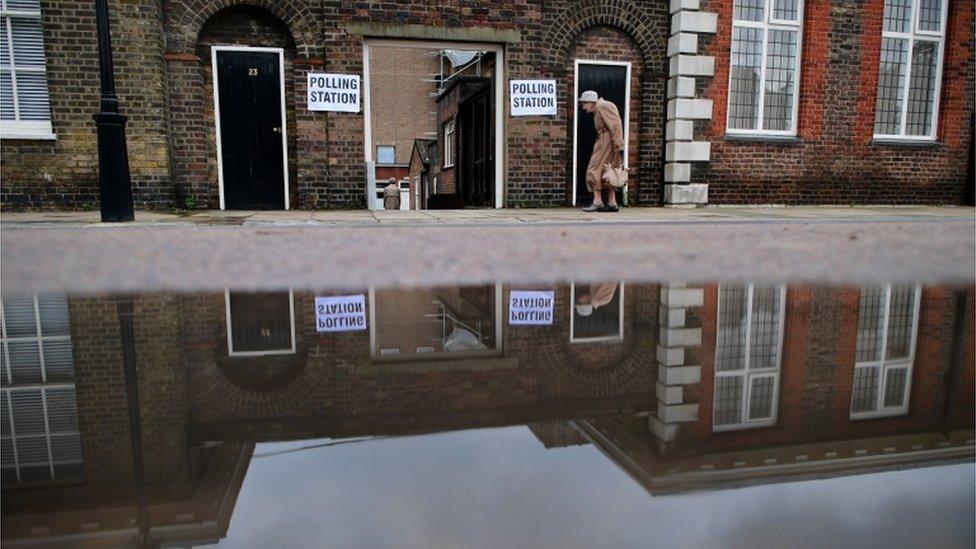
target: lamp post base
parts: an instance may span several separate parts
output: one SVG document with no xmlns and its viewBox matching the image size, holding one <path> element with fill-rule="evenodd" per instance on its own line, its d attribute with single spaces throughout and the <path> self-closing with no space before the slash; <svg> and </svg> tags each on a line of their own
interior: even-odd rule
<svg viewBox="0 0 976 549">
<path fill-rule="evenodd" d="M 118 113 L 103 112 L 93 115 L 97 129 L 99 164 L 101 222 L 117 222 L 132 221 L 134 217 L 132 193 L 125 134 L 126 117 Z"/>
</svg>

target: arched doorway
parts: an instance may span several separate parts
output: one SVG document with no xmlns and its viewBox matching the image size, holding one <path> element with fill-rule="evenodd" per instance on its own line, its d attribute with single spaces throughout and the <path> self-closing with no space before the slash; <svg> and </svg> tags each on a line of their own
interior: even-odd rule
<svg viewBox="0 0 976 549">
<path fill-rule="evenodd" d="M 296 45 L 286 25 L 267 10 L 250 6 L 235 6 L 221 10 L 208 19 L 201 29 L 197 43 L 197 53 L 204 62 L 204 87 L 209 91 L 210 101 L 205 101 L 205 107 L 213 106 L 207 117 L 213 128 L 214 163 L 221 209 L 286 209 L 290 208 L 289 175 L 289 128 L 293 128 L 293 109 L 286 98 L 293 96 L 294 85 L 291 70 Z"/>
<path fill-rule="evenodd" d="M 592 116 L 582 111 L 577 101 L 580 94 L 586 90 L 594 90 L 603 98 L 616 104 L 624 124 L 625 162 L 631 171 L 626 194 L 633 197 L 637 191 L 641 104 L 641 81 L 644 69 L 642 56 L 629 36 L 622 30 L 609 26 L 594 26 L 580 33 L 576 39 L 565 66 L 570 99 L 567 103 L 570 139 L 572 144 L 571 169 L 571 178 L 568 192 L 572 205 L 585 206 L 592 202 L 593 198 L 586 186 L 585 171 L 597 137 Z"/>
</svg>

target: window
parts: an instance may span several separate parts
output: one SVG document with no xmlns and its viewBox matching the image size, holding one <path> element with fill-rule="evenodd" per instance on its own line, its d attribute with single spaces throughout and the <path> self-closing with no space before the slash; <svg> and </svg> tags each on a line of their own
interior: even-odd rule
<svg viewBox="0 0 976 549">
<path fill-rule="evenodd" d="M 446 168 L 453 167 L 454 163 L 453 155 L 454 147 L 454 136 L 455 124 L 454 119 L 444 124 L 443 128 L 444 140 L 444 167 Z"/>
<path fill-rule="evenodd" d="M 728 114 L 727 127 L 729 133 L 747 134 L 795 135 L 798 98 L 798 84 L 803 4 L 801 0 L 735 0 L 733 11 Z"/>
<path fill-rule="evenodd" d="M 395 146 L 389 145 L 379 145 L 377 148 L 377 164 L 385 165 L 396 164 L 395 151 Z"/>
<path fill-rule="evenodd" d="M 886 0 L 884 8 L 874 133 L 876 138 L 935 139 L 938 106 L 947 0 Z"/>
<path fill-rule="evenodd" d="M 73 355 L 70 335 L 67 297 L 61 296 L 6 296 L 0 302 L 2 334 L 0 341 L 0 446 L 0 463 L 3 483 L 13 483 L 82 477 L 82 454 L 75 393 Z"/>
<path fill-rule="evenodd" d="M 857 419 L 907 414 L 919 308 L 919 289 L 915 287 L 888 287 L 862 289 L 860 299 L 854 376 L 850 418 Z"/>
<path fill-rule="evenodd" d="M 715 361 L 715 381 L 713 415 L 713 430 L 717 431 L 774 425 L 776 419 L 783 330 L 785 287 L 722 284 L 718 292 L 718 318 Z"/>
<path fill-rule="evenodd" d="M 48 89 L 46 76 L 44 43 L 39 0 L 0 0 L 0 138 L 53 138 L 51 123 Z"/>
</svg>

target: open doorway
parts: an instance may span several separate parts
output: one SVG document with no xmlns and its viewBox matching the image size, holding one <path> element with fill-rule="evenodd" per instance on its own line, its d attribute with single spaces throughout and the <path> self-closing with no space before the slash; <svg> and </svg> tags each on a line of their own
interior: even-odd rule
<svg viewBox="0 0 976 549">
<path fill-rule="evenodd" d="M 502 46 L 485 44 L 372 40 L 364 44 L 365 157 L 367 168 L 366 196 L 370 209 L 382 209 L 384 188 L 394 180 L 400 191 L 400 209 L 497 208 L 502 206 L 502 71 Z"/>
</svg>

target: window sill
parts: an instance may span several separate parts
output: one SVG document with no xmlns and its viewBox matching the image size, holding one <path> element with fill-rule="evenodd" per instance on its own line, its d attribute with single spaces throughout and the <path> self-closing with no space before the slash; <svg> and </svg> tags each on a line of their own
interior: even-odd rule
<svg viewBox="0 0 976 549">
<path fill-rule="evenodd" d="M 442 166 L 442 170 L 452 169 L 454 168 L 454 164 L 450 164 L 452 165 L 446 165 Z"/>
<path fill-rule="evenodd" d="M 4 132 L 0 133 L 0 140 L 27 140 L 50 141 L 57 141 L 57 135 L 50 132 L 39 133 L 31 132 L 20 132 L 12 131 L 10 132 Z"/>
<path fill-rule="evenodd" d="M 918 139 L 881 138 L 876 137 L 870 141 L 870 145 L 902 147 L 913 148 L 940 148 L 945 145 L 941 142 L 936 140 Z"/>
<path fill-rule="evenodd" d="M 788 145 L 796 145 L 804 143 L 801 139 L 795 136 L 773 135 L 749 134 L 731 134 L 727 133 L 724 137 L 724 140 L 729 141 L 749 142 L 775 144 Z"/>
</svg>

